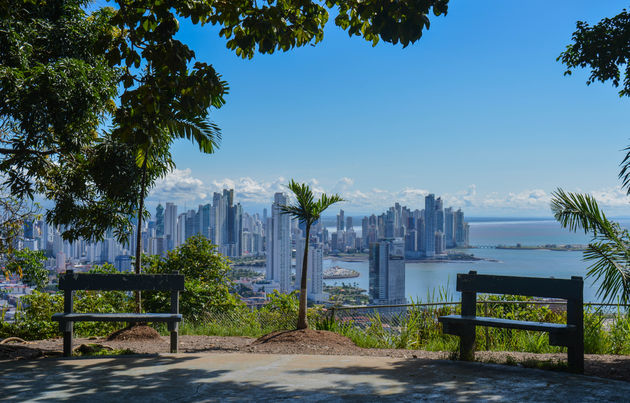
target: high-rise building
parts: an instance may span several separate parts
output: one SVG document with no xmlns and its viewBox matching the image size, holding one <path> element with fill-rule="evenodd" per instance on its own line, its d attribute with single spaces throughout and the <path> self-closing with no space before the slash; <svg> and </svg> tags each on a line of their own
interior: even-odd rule
<svg viewBox="0 0 630 403">
<path fill-rule="evenodd" d="M 443 202 L 440 196 L 435 201 L 436 226 L 435 230 L 437 231 L 441 231 L 443 233 L 445 232 L 444 228 L 445 222 L 444 215 Z"/>
<path fill-rule="evenodd" d="M 405 291 L 405 272 L 404 243 L 402 239 L 397 238 L 395 239 L 382 240 L 370 245 L 369 262 L 369 292 L 370 304 L 377 305 L 406 304 Z"/>
<path fill-rule="evenodd" d="M 445 226 L 444 230 L 446 247 L 451 248 L 455 246 L 454 237 L 454 214 L 453 209 L 451 207 L 444 209 L 444 220 Z"/>
<path fill-rule="evenodd" d="M 323 292 L 323 252 L 322 245 L 315 240 L 312 239 L 309 243 L 308 259 L 307 266 L 307 298 L 318 303 L 328 301 L 328 295 Z M 300 290 L 305 242 L 305 238 L 301 238 L 297 241 L 296 248 L 296 279 L 294 287 L 296 290 Z"/>
<path fill-rule="evenodd" d="M 446 247 L 445 238 L 444 234 L 440 231 L 436 231 L 435 234 L 435 254 L 438 255 L 442 255 L 446 253 Z"/>
<path fill-rule="evenodd" d="M 353 230 L 353 220 L 351 216 L 347 216 L 349 217 L 346 217 L 346 224 L 345 229 L 348 231 Z"/>
<path fill-rule="evenodd" d="M 337 232 L 344 231 L 344 226 L 345 224 L 344 219 L 345 221 L 344 215 L 344 211 L 340 209 L 340 213 L 337 216 Z"/>
<path fill-rule="evenodd" d="M 185 238 L 186 240 L 193 236 L 198 234 L 197 217 L 197 213 L 191 209 L 186 213 L 185 224 Z"/>
<path fill-rule="evenodd" d="M 464 220 L 464 213 L 459 208 L 454 214 L 455 241 L 456 246 L 464 246 L 464 247 L 468 246 L 467 234 L 467 230 L 468 224 Z"/>
<path fill-rule="evenodd" d="M 187 213 L 183 213 L 178 215 L 177 221 L 177 225 L 175 241 L 175 247 L 177 247 L 185 243 L 186 237 L 186 219 Z"/>
<path fill-rule="evenodd" d="M 276 193 L 274 196 L 274 202 L 272 205 L 271 215 L 267 240 L 267 256 L 266 275 L 267 279 L 278 282 L 280 292 L 290 292 L 291 258 L 290 218 L 288 214 L 283 214 L 281 210 L 280 206 L 288 204 L 289 200 L 287 195 L 282 193 Z"/>
<path fill-rule="evenodd" d="M 436 220 L 436 208 L 435 198 L 434 194 L 430 194 L 425 197 L 425 206 L 424 235 L 425 233 L 424 242 L 424 250 L 425 256 L 429 257 L 433 257 L 435 253 L 435 242 Z"/>
<path fill-rule="evenodd" d="M 167 201 L 166 206 L 164 213 L 164 233 L 166 240 L 167 246 L 167 250 L 173 250 L 177 245 L 177 205 Z"/>
<path fill-rule="evenodd" d="M 34 222 L 31 220 L 25 220 L 23 224 L 23 234 L 24 238 L 29 239 L 33 239 L 34 237 Z"/>
<path fill-rule="evenodd" d="M 200 234 L 209 239 L 211 238 L 211 213 L 212 207 L 210 203 L 203 205 L 199 205 L 198 213 L 200 216 L 199 223 L 200 221 Z"/>
<path fill-rule="evenodd" d="M 164 207 L 160 204 L 159 203 L 156 209 L 156 221 L 155 219 L 156 224 L 155 229 L 156 227 L 156 236 L 163 236 L 164 234 Z"/>
<path fill-rule="evenodd" d="M 214 244 L 219 245 L 223 244 L 227 239 L 227 200 L 219 193 L 215 192 L 213 196 L 213 207 L 214 223 L 215 223 L 213 231 L 214 233 L 211 238 Z"/>
<path fill-rule="evenodd" d="M 228 252 L 228 256 L 242 256 L 242 236 L 243 232 L 242 217 L 243 213 L 241 203 L 237 203 L 236 205 L 228 207 L 228 237 L 227 242 L 229 246 Z"/>
<path fill-rule="evenodd" d="M 362 239 L 362 248 L 368 248 L 369 246 L 369 236 L 370 226 L 369 219 L 366 215 L 362 220 L 362 235 L 361 233 Z"/>
</svg>

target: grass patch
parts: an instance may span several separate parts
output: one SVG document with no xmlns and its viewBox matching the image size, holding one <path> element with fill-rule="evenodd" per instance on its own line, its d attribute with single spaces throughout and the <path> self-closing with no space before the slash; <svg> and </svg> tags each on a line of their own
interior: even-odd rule
<svg viewBox="0 0 630 403">
<path fill-rule="evenodd" d="M 107 356 L 126 355 L 137 354 L 133 350 L 127 349 L 113 349 L 109 347 L 98 344 L 83 344 L 75 349 L 73 355 L 81 357 L 100 356 Z"/>
</svg>

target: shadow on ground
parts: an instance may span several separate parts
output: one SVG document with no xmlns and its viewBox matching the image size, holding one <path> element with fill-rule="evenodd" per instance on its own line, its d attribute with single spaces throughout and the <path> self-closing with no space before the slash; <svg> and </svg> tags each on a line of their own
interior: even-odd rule
<svg viewBox="0 0 630 403">
<path fill-rule="evenodd" d="M 0 400 L 19 401 L 35 400 L 52 401 L 170 401 L 234 401 L 302 399 L 310 401 L 372 400 L 421 401 L 472 401 L 495 400 L 524 401 L 625 401 L 630 394 L 630 383 L 569 374 L 485 364 L 417 359 L 389 359 L 373 357 L 243 354 L 220 354 L 134 356 L 99 358 L 49 359 L 0 363 Z"/>
</svg>

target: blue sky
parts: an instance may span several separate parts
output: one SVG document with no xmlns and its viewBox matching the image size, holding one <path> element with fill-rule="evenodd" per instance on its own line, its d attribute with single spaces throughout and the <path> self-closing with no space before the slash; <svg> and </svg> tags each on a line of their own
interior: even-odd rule
<svg viewBox="0 0 630 403">
<path fill-rule="evenodd" d="M 323 43 L 272 55 L 257 55 L 251 60 L 242 60 L 225 48 L 225 40 L 217 36 L 218 29 L 181 23 L 180 38 L 196 51 L 197 59 L 212 64 L 231 85 L 225 107 L 212 111 L 212 118 L 224 130 L 220 151 L 213 155 L 202 155 L 194 145 L 181 141 L 173 149 L 177 170 L 159 182 L 149 198 L 151 203 L 174 201 L 180 206 L 195 207 L 224 186 L 235 187 L 238 199 L 249 211 L 260 211 L 290 178 L 311 183 L 318 191 L 339 192 L 348 200 L 342 208 L 353 214 L 379 212 L 397 201 L 412 208 L 423 208 L 423 196 L 428 192 L 443 196 L 448 203 L 474 216 L 549 216 L 549 194 L 556 188 L 593 193 L 613 215 L 628 215 L 628 203 L 617 178 L 623 148 L 630 143 L 627 121 L 629 100 L 619 98 L 611 84 L 585 85 L 588 71 L 577 71 L 571 76 L 563 77 L 564 67 L 555 59 L 570 41 L 577 19 L 595 23 L 604 17 L 616 15 L 627 3 L 620 1 L 476 1 L 452 0 L 447 17 L 431 17 L 431 29 L 415 44 L 405 48 L 380 42 L 375 48 L 360 38 L 351 38 L 329 21 Z"/>
</svg>

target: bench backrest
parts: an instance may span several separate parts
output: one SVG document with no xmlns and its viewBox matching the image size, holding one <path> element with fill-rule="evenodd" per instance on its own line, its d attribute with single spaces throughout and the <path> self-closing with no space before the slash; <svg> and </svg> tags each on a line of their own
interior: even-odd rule
<svg viewBox="0 0 630 403">
<path fill-rule="evenodd" d="M 503 276 L 495 275 L 482 275 L 476 274 L 476 271 L 471 271 L 467 274 L 461 273 L 457 274 L 457 291 L 466 292 L 500 294 L 504 294 L 550 298 L 557 298 L 569 300 L 582 300 L 583 290 L 583 278 L 575 276 L 570 279 L 536 278 L 532 277 Z"/>
<path fill-rule="evenodd" d="M 581 330 L 583 325 L 583 277 L 573 276 L 570 280 L 562 279 L 485 275 L 478 275 L 476 271 L 471 271 L 467 274 L 457 273 L 457 291 L 462 292 L 462 315 L 476 316 L 476 293 L 504 294 L 550 298 L 559 298 L 567 300 L 567 323 L 575 325 Z"/>
<path fill-rule="evenodd" d="M 78 273 L 69 270 L 59 275 L 59 289 L 64 291 L 81 290 L 124 291 L 132 291 L 136 290 L 140 291 L 149 290 L 172 291 L 184 291 L 184 275 L 176 274 L 108 274 Z"/>
</svg>

